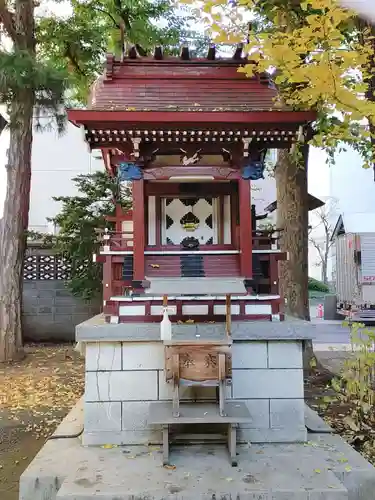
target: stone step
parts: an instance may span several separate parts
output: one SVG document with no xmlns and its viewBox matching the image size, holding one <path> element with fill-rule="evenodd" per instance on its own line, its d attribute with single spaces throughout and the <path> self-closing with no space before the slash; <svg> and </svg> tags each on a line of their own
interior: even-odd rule
<svg viewBox="0 0 375 500">
<path fill-rule="evenodd" d="M 175 447 L 171 453 L 171 466 L 162 468 L 162 458 L 158 449 L 143 447 L 103 450 L 98 455 L 106 456 L 105 460 L 87 463 L 65 481 L 57 495 L 56 500 L 170 500 L 319 500 L 348 500 L 356 497 L 349 497 L 347 490 L 329 467 L 327 460 L 327 453 L 316 448 L 293 445 L 265 445 L 252 448 L 239 447 L 238 467 L 232 468 L 228 461 L 227 451 L 223 445 L 210 445 Z"/>
<path fill-rule="evenodd" d="M 84 447 L 78 438 L 49 440 L 20 477 L 19 500 L 223 500 L 373 500 L 375 487 L 375 468 L 337 435 L 316 433 L 308 435 L 308 443 L 243 445 L 238 447 L 238 467 L 233 468 L 229 463 L 225 445 L 209 444 L 195 446 L 171 447 L 171 461 L 173 467 L 163 469 L 161 451 L 159 446 Z M 82 427 L 82 408 L 79 403 L 64 420 L 56 432 L 57 435 L 74 435 Z"/>
</svg>

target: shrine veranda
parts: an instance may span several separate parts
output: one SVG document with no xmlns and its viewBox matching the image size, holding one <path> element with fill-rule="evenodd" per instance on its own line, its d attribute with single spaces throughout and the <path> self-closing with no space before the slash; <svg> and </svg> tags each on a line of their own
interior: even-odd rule
<svg viewBox="0 0 375 500">
<path fill-rule="evenodd" d="M 267 150 L 292 148 L 308 140 L 314 113 L 291 111 L 277 102 L 277 91 L 268 76 L 263 74 L 248 79 L 237 69 L 247 61 L 237 51 L 232 59 L 219 59 L 210 51 L 207 58 L 195 59 L 184 49 L 180 58 L 164 56 L 159 48 L 151 58 L 139 58 L 135 52 L 121 62 L 109 54 L 104 75 L 93 86 L 88 110 L 69 110 L 69 120 L 84 130 L 85 139 L 90 148 L 102 150 L 107 173 L 132 188 L 132 209 L 124 212 L 118 199 L 114 214 L 108 214 L 109 230 L 101 234 L 102 246 L 94 259 L 103 264 L 103 314 L 77 327 L 77 341 L 84 345 L 86 360 L 83 445 L 163 443 L 167 463 L 169 440 L 173 441 L 175 423 L 181 439 L 192 440 L 197 428 L 209 424 L 203 437 L 221 439 L 228 424 L 228 448 L 234 465 L 236 442 L 297 442 L 305 440 L 302 351 L 307 335 L 302 324 L 284 322 L 283 300 L 280 296 L 278 263 L 289 256 L 278 248 L 277 233 L 257 230 L 251 208 L 251 188 L 263 175 Z M 193 412 L 204 404 L 212 405 L 217 414 L 214 418 L 187 419 L 188 409 Z M 161 323 L 166 313 L 172 326 L 172 337 L 168 343 L 161 340 Z M 241 408 L 238 418 L 230 414 L 229 408 Z M 167 412 L 164 425 L 154 416 Z M 190 421 L 180 426 L 182 417 Z"/>
</svg>

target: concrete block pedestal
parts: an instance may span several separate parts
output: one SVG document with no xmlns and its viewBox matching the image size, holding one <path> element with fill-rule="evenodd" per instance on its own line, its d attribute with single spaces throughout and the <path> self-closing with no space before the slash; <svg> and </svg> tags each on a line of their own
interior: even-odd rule
<svg viewBox="0 0 375 500">
<path fill-rule="evenodd" d="M 149 402 L 172 400 L 172 386 L 165 381 L 164 368 L 164 345 L 159 339 L 160 324 L 106 324 L 100 316 L 77 326 L 77 341 L 85 343 L 86 375 L 84 402 L 84 424 L 83 445 L 117 444 L 121 445 L 161 444 L 161 430 L 147 425 Z M 294 328 L 285 323 L 257 322 L 244 322 L 233 325 L 232 384 L 227 387 L 227 398 L 246 403 L 252 418 L 251 423 L 240 425 L 239 442 L 306 442 L 306 431 L 304 420 L 302 349 L 304 338 L 303 330 Z M 195 324 L 191 325 L 173 325 L 173 334 L 176 339 L 190 340 L 198 335 L 200 339 L 219 339 L 225 337 L 224 324 Z M 184 387 L 181 391 L 181 401 L 195 400 L 210 401 L 215 400 L 215 388 Z"/>
</svg>

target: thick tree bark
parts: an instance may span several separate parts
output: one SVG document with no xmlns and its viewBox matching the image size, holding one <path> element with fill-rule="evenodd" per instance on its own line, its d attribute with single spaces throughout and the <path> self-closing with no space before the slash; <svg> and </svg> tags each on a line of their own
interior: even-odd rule
<svg viewBox="0 0 375 500">
<path fill-rule="evenodd" d="M 2 226 L 0 230 L 0 254 L 1 260 L 0 283 L 0 362 L 12 361 L 23 355 L 22 348 L 22 321 L 21 317 L 22 301 L 23 265 L 26 242 L 26 233 L 28 226 L 29 204 L 31 173 L 31 157 L 34 96 L 32 88 L 21 89 L 15 96 L 10 108 L 10 146 L 8 152 L 7 177 L 7 187 Z M 30 56 L 35 57 L 34 23 L 34 7 L 33 0 L 17 0 L 15 6 L 14 22 L 15 34 L 13 38 L 15 49 L 29 52 Z"/>
<path fill-rule="evenodd" d="M 22 352 L 22 328 L 21 317 L 23 273 L 23 263 L 26 244 L 26 232 L 28 225 L 29 199 L 30 191 L 31 169 L 32 118 L 33 108 L 33 101 L 27 106 L 23 105 L 23 124 L 11 130 L 7 170 L 7 188 L 0 244 L 3 267 L 0 274 L 0 362 L 13 360 L 18 358 Z"/>
<path fill-rule="evenodd" d="M 307 166 L 294 163 L 288 151 L 280 150 L 275 172 L 277 191 L 277 227 L 281 229 L 280 238 L 280 246 L 281 250 L 288 253 L 288 260 L 280 263 L 280 283 L 281 295 L 286 298 L 287 302 L 286 306 L 288 315 L 305 320 L 310 320 L 308 294 L 308 202 L 307 179 Z"/>
<path fill-rule="evenodd" d="M 281 251 L 288 252 L 288 260 L 280 263 L 280 293 L 286 300 L 286 313 L 296 318 L 310 321 L 308 289 L 308 200 L 307 177 L 307 157 L 308 151 L 307 147 L 304 151 L 305 161 L 300 165 L 295 163 L 287 150 L 279 151 L 275 174 L 277 190 L 277 227 L 281 229 L 280 240 Z M 309 369 L 314 358 L 312 342 L 307 340 L 304 345 L 303 359 L 305 370 Z"/>
</svg>

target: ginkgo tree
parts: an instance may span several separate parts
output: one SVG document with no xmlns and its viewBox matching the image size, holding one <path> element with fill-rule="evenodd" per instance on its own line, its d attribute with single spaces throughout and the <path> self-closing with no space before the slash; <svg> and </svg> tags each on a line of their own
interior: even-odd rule
<svg viewBox="0 0 375 500">
<path fill-rule="evenodd" d="M 358 29 L 353 11 L 342 7 L 337 0 L 309 0 L 305 1 L 287 0 L 240 0 L 230 5 L 224 0 L 203 0 L 199 11 L 204 12 L 205 21 L 210 24 L 214 40 L 223 43 L 239 43 L 247 39 L 245 50 L 251 60 L 238 70 L 250 77 L 257 72 L 270 72 L 280 92 L 281 103 L 295 110 L 315 109 L 318 115 L 311 144 L 331 149 L 343 140 L 359 147 L 367 167 L 372 161 L 372 152 L 368 145 L 370 134 L 369 127 L 361 126 L 366 119 L 366 124 L 375 122 L 375 103 L 366 98 L 368 83 L 374 72 L 373 63 L 374 49 L 370 26 L 363 25 Z M 245 24 L 248 32 L 243 33 Z M 247 26 L 244 19 L 249 19 Z"/>
<path fill-rule="evenodd" d="M 353 12 L 345 8 L 336 0 L 235 0 L 229 3 L 224 0 L 202 0 L 198 6 L 203 15 L 215 41 L 230 44 L 245 42 L 245 51 L 248 55 L 248 62 L 238 69 L 250 77 L 259 72 L 270 72 L 279 91 L 279 105 L 294 110 L 315 110 L 317 115 L 310 144 L 324 148 L 332 158 L 338 145 L 343 142 L 349 143 L 362 155 L 364 166 L 372 166 L 374 159 L 372 132 L 375 128 L 375 105 L 370 87 L 374 74 L 374 40 L 371 26 L 359 21 Z M 282 228 L 281 247 L 289 252 L 289 261 L 280 266 L 282 291 L 287 298 L 289 313 L 304 319 L 309 319 L 307 287 L 308 273 L 308 218 L 307 195 L 307 168 L 308 144 L 300 144 L 299 148 L 292 151 L 280 151 L 275 173 L 277 185 L 278 211 L 278 227 Z"/>
</svg>

